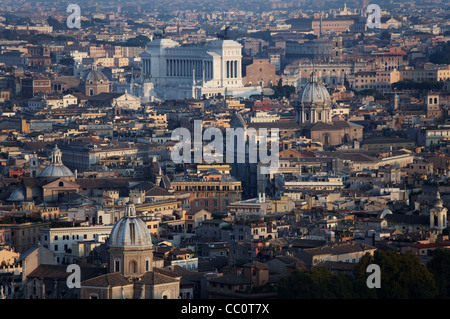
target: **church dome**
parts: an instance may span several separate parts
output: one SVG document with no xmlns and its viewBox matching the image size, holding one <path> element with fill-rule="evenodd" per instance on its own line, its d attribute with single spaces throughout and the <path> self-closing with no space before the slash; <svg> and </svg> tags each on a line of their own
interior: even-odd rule
<svg viewBox="0 0 450 319">
<path fill-rule="evenodd" d="M 135 208 L 134 204 L 128 204 L 126 208 L 126 214 L 116 223 L 111 231 L 109 239 L 109 247 L 118 247 L 122 248 L 127 247 L 141 247 L 152 246 L 152 241 L 150 233 L 144 221 L 143 221 L 138 217 L 136 215 Z"/>
<path fill-rule="evenodd" d="M 7 200 L 7 201 L 18 202 L 25 201 L 25 190 L 22 188 L 17 188 L 11 193 Z"/>
<path fill-rule="evenodd" d="M 61 159 L 62 155 L 61 151 L 59 149 L 56 144 L 56 146 L 52 151 L 51 160 L 51 164 L 42 170 L 40 174 L 39 173 L 39 177 L 49 178 L 70 177 L 74 176 L 71 170 L 63 164 Z"/>
<path fill-rule="evenodd" d="M 331 106 L 331 100 L 330 95 L 328 91 L 325 86 L 318 81 L 315 72 L 312 72 L 310 82 L 299 91 L 298 98 L 298 102 L 304 105 L 309 105 L 313 107 L 315 106 L 320 107 L 327 106 Z"/>
<path fill-rule="evenodd" d="M 106 75 L 105 75 L 100 71 L 95 68 L 94 67 L 84 78 L 85 82 L 92 83 L 96 83 L 107 82 L 109 81 Z"/>
</svg>

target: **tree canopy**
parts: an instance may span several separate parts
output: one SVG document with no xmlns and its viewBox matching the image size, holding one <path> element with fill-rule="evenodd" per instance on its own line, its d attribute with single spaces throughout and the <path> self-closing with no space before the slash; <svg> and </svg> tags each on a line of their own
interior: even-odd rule
<svg viewBox="0 0 450 319">
<path fill-rule="evenodd" d="M 443 47 L 439 50 L 436 52 L 431 54 L 429 58 L 430 62 L 437 64 L 450 64 L 450 41 L 447 41 Z"/>
<path fill-rule="evenodd" d="M 423 266 L 420 262 L 419 258 L 414 254 L 410 252 L 406 252 L 401 254 L 394 251 L 385 251 L 377 250 L 373 256 L 367 255 L 363 257 L 357 267 L 356 275 L 356 279 L 361 287 L 362 282 L 366 282 L 367 278 L 370 274 L 366 272 L 367 267 L 371 264 L 379 265 L 381 270 L 381 288 L 377 289 L 371 289 L 376 295 L 372 297 L 384 299 L 410 299 L 433 298 L 437 296 L 437 288 L 434 277 L 427 267 Z M 364 290 L 362 292 L 364 296 Z"/>
<path fill-rule="evenodd" d="M 433 256 L 431 260 L 427 265 L 428 268 L 433 275 L 435 279 L 437 285 L 439 298 L 450 298 L 450 250 L 437 249 L 433 252 Z"/>
<path fill-rule="evenodd" d="M 279 283 L 278 290 L 279 297 L 285 299 L 337 299 L 354 298 L 353 282 L 350 276 L 342 274 L 333 274 L 331 271 L 324 267 L 318 267 L 303 271 L 295 271 L 288 276 L 281 279 Z"/>
<path fill-rule="evenodd" d="M 278 297 L 285 299 L 414 299 L 425 299 L 448 296 L 450 289 L 450 253 L 446 252 L 437 253 L 428 267 L 421 264 L 419 258 L 411 252 L 401 253 L 393 251 L 385 251 L 377 250 L 373 256 L 367 254 L 362 257 L 355 270 L 354 277 L 341 273 L 334 273 L 324 267 L 317 267 L 302 271 L 295 271 L 280 280 L 278 288 Z M 371 263 L 380 266 L 381 288 L 367 288 L 367 278 L 372 274 L 366 270 Z"/>
<path fill-rule="evenodd" d="M 291 95 L 295 93 L 295 87 L 290 85 L 283 85 L 282 80 L 283 79 L 280 79 L 277 85 L 272 87 L 274 93 L 273 97 L 276 98 L 281 98 L 285 97 L 285 98 L 289 99 Z"/>
</svg>

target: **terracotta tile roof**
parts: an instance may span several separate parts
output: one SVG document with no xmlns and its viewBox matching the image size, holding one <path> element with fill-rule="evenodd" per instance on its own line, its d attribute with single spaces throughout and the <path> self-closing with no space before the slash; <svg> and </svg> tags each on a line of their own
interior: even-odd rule
<svg viewBox="0 0 450 319">
<path fill-rule="evenodd" d="M 147 191 L 146 192 L 146 196 L 173 196 L 173 194 L 168 191 L 167 190 L 163 188 L 158 186 L 154 186 L 154 187 Z"/>
<path fill-rule="evenodd" d="M 351 128 L 349 127 L 356 128 L 363 128 L 362 126 L 351 122 L 343 121 L 337 121 L 330 123 L 318 122 L 311 127 L 310 130 L 312 131 L 333 130 L 340 130 L 344 128 Z"/>
<path fill-rule="evenodd" d="M 130 190 L 139 190 L 148 191 L 152 189 L 156 185 L 153 183 L 148 181 L 144 181 L 134 186 L 130 187 Z"/>
<path fill-rule="evenodd" d="M 25 187 L 41 187 L 45 184 L 44 183 L 41 179 L 34 177 L 24 177 L 23 179 L 23 183 Z"/>
<path fill-rule="evenodd" d="M 177 265 L 173 266 L 170 266 L 173 272 L 177 273 L 181 278 L 180 284 L 183 285 L 187 285 L 192 284 L 196 282 L 199 282 L 204 275 L 203 273 L 196 271 L 192 271 L 184 268 Z"/>
<path fill-rule="evenodd" d="M 106 287 L 126 286 L 133 284 L 133 283 L 128 280 L 121 274 L 117 272 L 113 272 L 115 273 L 110 273 L 98 276 L 81 282 L 81 286 Z"/>
<path fill-rule="evenodd" d="M 186 215 L 194 215 L 199 212 L 203 211 L 208 212 L 208 211 L 202 208 L 190 208 L 189 211 L 186 212 Z"/>
<path fill-rule="evenodd" d="M 180 278 L 179 274 L 176 273 L 172 271 L 161 268 L 155 267 L 153 269 L 154 273 L 155 272 L 162 275 L 174 278 Z"/>
<path fill-rule="evenodd" d="M 140 284 L 151 285 L 156 285 L 170 283 L 179 282 L 181 278 L 181 276 L 171 271 L 155 267 L 152 271 L 147 272 L 142 276 L 140 281 L 139 282 Z"/>
<path fill-rule="evenodd" d="M 392 223 L 394 224 L 399 223 L 415 225 L 419 224 L 424 225 L 429 225 L 430 221 L 428 216 L 411 215 L 397 214 L 399 213 L 395 214 L 389 214 L 385 216 L 385 219 L 389 222 L 387 223 Z"/>
<path fill-rule="evenodd" d="M 297 130 L 301 127 L 294 121 L 290 121 L 282 122 L 276 121 L 278 122 L 256 122 L 248 123 L 248 127 L 251 127 L 257 129 L 261 129 L 265 128 L 268 129 L 277 128 L 282 131 L 283 130 Z"/>
<path fill-rule="evenodd" d="M 44 265 L 40 265 L 30 273 L 27 277 L 28 279 L 33 278 L 64 278 L 68 277 L 71 273 L 66 272 L 66 266 L 60 265 L 48 265 L 42 264 Z"/>
<path fill-rule="evenodd" d="M 254 261 L 247 263 L 243 265 L 243 267 L 250 268 L 254 268 L 258 269 L 267 270 L 269 269 L 269 266 L 263 263 L 257 261 Z"/>
<path fill-rule="evenodd" d="M 67 265 L 57 265 L 41 264 L 26 277 L 29 278 L 47 278 L 60 279 L 67 278 L 71 273 L 67 271 Z M 93 267 L 81 267 L 81 280 L 89 280 L 102 274 L 107 270 L 103 268 Z"/>
<path fill-rule="evenodd" d="M 410 246 L 412 247 L 421 249 L 422 248 L 433 248 L 444 247 L 448 247 L 450 246 L 450 242 L 449 241 L 445 241 L 445 242 L 434 243 L 420 244 L 415 244 Z"/>
<path fill-rule="evenodd" d="M 213 283 L 226 284 L 237 285 L 248 284 L 252 284 L 252 281 L 248 278 L 241 274 L 242 275 L 236 274 L 228 274 L 222 276 L 209 279 L 209 282 Z"/>
<path fill-rule="evenodd" d="M 313 256 L 318 255 L 336 255 L 352 253 L 357 252 L 362 252 L 368 250 L 376 250 L 376 248 L 372 246 L 364 244 L 347 243 L 343 244 L 325 245 L 320 247 L 314 248 L 309 248 L 302 250 L 306 253 Z"/>
<path fill-rule="evenodd" d="M 76 182 L 80 187 L 88 189 L 101 188 L 111 189 L 116 188 L 127 188 L 131 179 L 127 178 L 77 178 Z"/>
</svg>

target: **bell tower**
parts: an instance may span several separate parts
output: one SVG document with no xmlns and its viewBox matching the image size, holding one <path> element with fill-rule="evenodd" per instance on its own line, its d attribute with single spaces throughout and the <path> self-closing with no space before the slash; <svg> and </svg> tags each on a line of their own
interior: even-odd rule
<svg viewBox="0 0 450 319">
<path fill-rule="evenodd" d="M 430 211 L 430 228 L 435 228 L 438 230 L 438 234 L 442 234 L 443 229 L 447 228 L 447 208 L 443 207 L 443 202 L 438 191 L 436 196 L 436 200 L 435 201 L 434 206 Z"/>
<path fill-rule="evenodd" d="M 30 173 L 30 177 L 38 177 L 39 163 L 39 162 L 35 154 L 32 155 L 34 156 L 30 159 L 29 164 Z"/>
</svg>

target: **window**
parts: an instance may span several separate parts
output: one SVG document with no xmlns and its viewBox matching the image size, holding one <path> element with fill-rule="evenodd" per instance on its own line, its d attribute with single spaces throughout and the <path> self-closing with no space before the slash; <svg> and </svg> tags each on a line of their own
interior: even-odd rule
<svg viewBox="0 0 450 319">
<path fill-rule="evenodd" d="M 119 272 L 120 270 L 120 259 L 115 259 L 114 262 L 114 270 L 115 272 Z"/>
<path fill-rule="evenodd" d="M 137 273 L 137 262 L 133 260 L 131 260 L 129 265 L 130 267 L 130 271 L 133 273 Z"/>
</svg>

